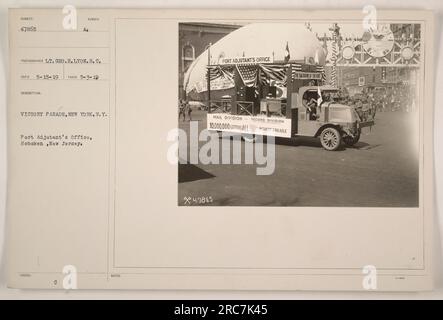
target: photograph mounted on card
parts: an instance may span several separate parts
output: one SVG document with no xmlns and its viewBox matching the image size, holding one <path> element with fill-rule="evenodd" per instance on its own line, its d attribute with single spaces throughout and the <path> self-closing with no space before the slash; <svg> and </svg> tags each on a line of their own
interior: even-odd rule
<svg viewBox="0 0 443 320">
<path fill-rule="evenodd" d="M 432 13 L 425 11 L 385 11 L 372 7 L 354 11 L 81 9 L 70 6 L 51 9 L 11 9 L 9 13 L 10 61 L 10 82 L 8 120 L 9 181 L 8 186 L 8 286 L 16 288 L 92 289 L 331 290 L 414 291 L 432 289 L 433 161 L 433 122 L 434 22 Z"/>
</svg>

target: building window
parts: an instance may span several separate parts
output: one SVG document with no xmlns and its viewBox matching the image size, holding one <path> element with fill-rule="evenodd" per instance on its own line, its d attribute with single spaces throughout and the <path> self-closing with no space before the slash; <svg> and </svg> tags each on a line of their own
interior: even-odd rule
<svg viewBox="0 0 443 320">
<path fill-rule="evenodd" d="M 182 71 L 185 72 L 187 71 L 189 67 L 195 59 L 195 49 L 188 41 L 182 48 Z"/>
</svg>

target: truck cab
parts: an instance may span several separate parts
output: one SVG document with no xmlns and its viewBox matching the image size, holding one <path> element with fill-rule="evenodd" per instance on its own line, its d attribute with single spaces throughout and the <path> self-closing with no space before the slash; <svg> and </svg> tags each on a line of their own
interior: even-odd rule
<svg viewBox="0 0 443 320">
<path fill-rule="evenodd" d="M 296 103 L 292 107 L 293 120 L 296 125 L 293 133 L 297 136 L 304 136 L 319 137 L 323 147 L 328 150 L 334 150 L 338 149 L 342 140 L 346 145 L 351 146 L 359 141 L 362 128 L 374 125 L 374 120 L 370 119 L 363 122 L 353 106 L 349 106 L 341 102 L 340 92 L 338 88 L 330 86 L 307 86 L 305 87 L 300 87 L 297 93 L 294 93 Z"/>
</svg>

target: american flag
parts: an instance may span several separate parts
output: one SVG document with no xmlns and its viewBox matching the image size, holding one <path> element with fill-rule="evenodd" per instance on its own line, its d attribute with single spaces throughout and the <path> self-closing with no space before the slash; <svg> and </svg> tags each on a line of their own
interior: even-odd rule
<svg viewBox="0 0 443 320">
<path fill-rule="evenodd" d="M 244 84 L 249 87 L 255 86 L 257 84 L 258 74 L 258 68 L 254 65 L 237 65 L 237 69 L 240 76 Z"/>
</svg>

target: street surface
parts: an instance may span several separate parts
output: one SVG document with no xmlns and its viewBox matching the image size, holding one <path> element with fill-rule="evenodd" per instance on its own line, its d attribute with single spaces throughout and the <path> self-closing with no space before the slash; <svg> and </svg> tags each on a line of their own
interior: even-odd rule
<svg viewBox="0 0 443 320">
<path fill-rule="evenodd" d="M 276 141 L 275 151 L 276 156 L 275 171 L 272 175 L 260 176 L 256 174 L 257 164 L 249 165 L 215 164 L 205 165 L 181 164 L 179 168 L 178 205 L 256 206 L 340 206 L 373 207 L 411 207 L 418 206 L 419 175 L 418 154 L 418 142 L 417 113 L 395 112 L 378 112 L 376 116 L 376 124 L 371 130 L 364 128 L 360 141 L 353 147 L 343 147 L 336 151 L 327 151 L 322 148 L 317 138 L 299 137 L 291 141 L 282 139 Z M 199 131 L 206 128 L 206 112 L 194 110 L 191 117 L 199 123 Z M 189 121 L 180 119 L 178 126 L 189 134 Z M 188 201 L 191 197 L 198 201 Z M 242 142 L 243 151 L 245 142 Z"/>
</svg>

